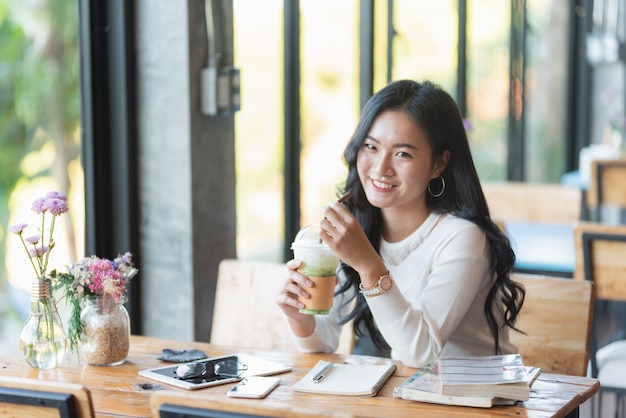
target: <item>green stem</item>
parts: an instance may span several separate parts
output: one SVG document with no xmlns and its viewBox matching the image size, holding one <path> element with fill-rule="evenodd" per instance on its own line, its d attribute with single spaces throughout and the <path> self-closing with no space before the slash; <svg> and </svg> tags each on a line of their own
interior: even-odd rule
<svg viewBox="0 0 626 418">
<path fill-rule="evenodd" d="M 81 300 L 72 288 L 72 283 L 74 282 L 74 278 L 72 275 L 65 273 L 60 274 L 56 273 L 55 279 L 59 281 L 56 287 L 63 289 L 63 295 L 61 299 L 65 299 L 65 304 L 70 307 L 70 313 L 67 321 L 67 336 L 71 352 L 72 351 L 78 353 L 78 345 L 83 332 L 83 325 L 80 318 L 81 310 Z"/>
<path fill-rule="evenodd" d="M 54 317 L 50 299 L 46 299 L 44 303 L 44 308 L 46 320 L 47 332 L 47 339 L 52 342 L 52 346 L 54 351 L 55 358 L 57 354 L 57 350 L 55 341 L 54 322 Z"/>
<path fill-rule="evenodd" d="M 45 255 L 45 261 L 43 267 L 44 274 L 47 270 L 48 263 L 50 254 L 52 249 L 53 241 L 53 235 L 56 216 L 52 215 L 49 238 L 48 249 L 48 250 Z M 43 232 L 42 235 L 42 247 L 44 242 L 43 237 Z"/>
<path fill-rule="evenodd" d="M 19 237 L 27 254 L 29 260 L 32 266 L 36 273 L 37 277 L 41 277 L 40 271 L 38 271 L 37 266 L 36 268 L 35 264 L 30 256 L 30 253 L 26 244 L 23 238 L 22 234 L 19 234 Z"/>
<path fill-rule="evenodd" d="M 44 247 L 45 239 L 45 215 L 46 211 L 42 212 L 41 233 L 41 244 L 42 252 Z M 45 277 L 45 271 L 43 268 L 43 262 L 44 254 L 41 254 L 41 257 L 36 251 L 37 255 L 38 262 L 41 272 L 41 277 Z"/>
<path fill-rule="evenodd" d="M 49 296 L 46 292 L 45 298 L 41 298 L 40 302 L 43 306 L 44 313 L 44 317 L 46 322 L 46 339 L 51 342 L 55 358 L 56 359 L 58 352 L 56 343 L 55 338 L 55 329 L 54 312 L 52 306 L 53 301 L 51 293 Z M 37 280 L 43 280 L 45 289 L 51 289 L 51 287 L 45 284 L 50 280 L 42 277 Z"/>
</svg>

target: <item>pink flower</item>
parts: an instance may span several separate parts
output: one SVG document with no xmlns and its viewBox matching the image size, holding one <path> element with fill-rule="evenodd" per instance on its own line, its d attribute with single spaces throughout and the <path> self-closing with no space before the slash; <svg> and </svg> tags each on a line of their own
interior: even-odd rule
<svg viewBox="0 0 626 418">
<path fill-rule="evenodd" d="M 88 257 L 69 267 L 68 272 L 71 279 L 63 283 L 67 290 L 86 298 L 101 297 L 109 297 L 118 302 L 124 299 L 126 292 L 126 284 L 138 273 L 138 269 L 133 265 L 131 252 L 123 255 L 119 254 L 114 261 L 93 256 Z"/>
<path fill-rule="evenodd" d="M 32 209 L 36 214 L 40 214 L 44 213 L 48 210 L 53 216 L 58 216 L 68 211 L 67 199 L 66 195 L 60 192 L 56 191 L 48 192 L 45 197 L 41 197 L 34 200 L 32 205 Z"/>
<path fill-rule="evenodd" d="M 40 214 L 45 213 L 46 209 L 45 200 L 45 198 L 41 197 L 36 199 L 35 199 L 32 204 L 31 208 L 36 214 Z"/>
<path fill-rule="evenodd" d="M 31 208 L 35 214 L 40 214 L 42 218 L 38 231 L 40 235 L 34 235 L 24 239 L 23 234 L 28 225 L 24 223 L 15 225 L 11 227 L 11 231 L 19 236 L 21 242 L 30 259 L 30 263 L 38 277 L 47 277 L 48 265 L 51 251 L 55 246 L 55 242 L 53 238 L 56 217 L 68 211 L 67 198 L 65 194 L 57 191 L 50 191 L 43 197 L 36 198 L 32 203 Z M 49 212 L 51 218 L 47 221 L 46 212 Z"/>
<path fill-rule="evenodd" d="M 99 259 L 92 262 L 89 266 L 89 270 L 96 275 L 102 275 L 110 273 L 115 271 L 115 267 L 112 262 L 106 259 Z"/>
<path fill-rule="evenodd" d="M 92 275 L 93 280 L 89 287 L 90 291 L 97 294 L 106 293 L 121 294 L 125 284 L 124 278 L 122 274 L 116 270 L 115 264 L 109 260 L 105 259 L 100 259 L 89 264 L 88 270 Z"/>
<path fill-rule="evenodd" d="M 45 195 L 45 199 L 57 199 L 67 202 L 67 197 L 64 193 L 57 191 L 50 191 L 52 192 L 49 192 Z"/>
<path fill-rule="evenodd" d="M 49 252 L 49 247 L 45 245 L 41 246 L 38 246 L 34 248 L 29 249 L 29 254 L 31 258 L 33 258 L 40 257 Z"/>
<path fill-rule="evenodd" d="M 68 206 L 66 201 L 56 198 L 46 198 L 45 203 L 45 208 L 54 216 L 58 216 L 68 211 Z"/>
<path fill-rule="evenodd" d="M 24 229 L 28 227 L 28 224 L 24 223 L 20 223 L 20 224 L 13 225 L 10 229 L 11 232 L 18 235 L 21 235 L 24 230 Z"/>
<path fill-rule="evenodd" d="M 41 235 L 36 235 L 29 237 L 25 238 L 25 242 L 26 242 L 33 245 L 38 243 L 41 238 Z"/>
</svg>

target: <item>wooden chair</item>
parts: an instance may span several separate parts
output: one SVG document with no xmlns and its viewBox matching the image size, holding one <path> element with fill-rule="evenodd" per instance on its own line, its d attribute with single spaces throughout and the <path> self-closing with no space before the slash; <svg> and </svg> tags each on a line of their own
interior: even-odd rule
<svg viewBox="0 0 626 418">
<path fill-rule="evenodd" d="M 41 418 L 51 417 L 70 418 L 90 418 L 95 416 L 90 391 L 81 385 L 55 381 L 49 381 L 26 378 L 4 376 L 0 375 L 0 416 L 19 417 L 31 416 Z"/>
<path fill-rule="evenodd" d="M 594 301 L 594 287 L 592 283 L 539 275 L 521 274 L 514 274 L 513 279 L 523 284 L 526 289 L 526 299 L 516 325 L 524 334 L 511 330 L 510 335 L 512 342 L 516 344 L 526 365 L 539 367 L 543 373 L 558 373 L 579 376 L 586 376 L 587 372 Z"/>
<path fill-rule="evenodd" d="M 566 186 L 550 183 L 506 182 L 483 182 L 482 187 L 493 219 L 500 222 L 521 221 L 559 223 L 568 223 L 580 221 L 582 208 L 582 192 L 578 187 Z"/>
<path fill-rule="evenodd" d="M 573 225 L 581 220 L 583 205 L 582 190 L 578 187 L 547 183 L 505 182 L 482 182 L 482 188 L 485 195 L 492 219 L 509 238 L 516 255 L 515 272 L 565 277 L 571 277 L 574 269 Z M 548 251 L 544 250 L 547 245 Z"/>
<path fill-rule="evenodd" d="M 247 399 L 231 399 L 222 394 L 223 398 L 209 397 L 204 394 L 166 390 L 154 392 L 150 398 L 151 413 L 153 418 L 242 418 L 265 417 L 290 418 L 320 418 L 320 413 L 313 410 L 300 408 L 295 404 L 289 408 L 268 402 L 251 401 Z M 337 415 L 347 417 L 353 415 Z"/>
<path fill-rule="evenodd" d="M 587 191 L 587 204 L 593 221 L 615 225 L 620 224 L 626 224 L 626 159 L 620 159 L 616 160 L 595 160 L 591 161 L 590 180 L 589 187 Z"/>
<path fill-rule="evenodd" d="M 624 414 L 624 402 L 626 395 L 626 329 L 626 226 L 616 226 L 585 222 L 575 227 L 576 264 L 574 279 L 591 281 L 596 285 L 597 303 L 591 343 L 591 375 L 599 379 L 601 384 L 599 400 L 601 412 L 604 393 L 613 393 L 617 398 L 616 408 Z"/>
<path fill-rule="evenodd" d="M 210 343 L 225 345 L 231 345 L 266 348 L 295 349 L 285 316 L 275 302 L 275 298 L 287 275 L 287 267 L 280 263 L 227 259 L 220 261 Z M 337 353 L 351 353 L 354 346 L 354 339 L 351 323 L 344 325 Z"/>
</svg>

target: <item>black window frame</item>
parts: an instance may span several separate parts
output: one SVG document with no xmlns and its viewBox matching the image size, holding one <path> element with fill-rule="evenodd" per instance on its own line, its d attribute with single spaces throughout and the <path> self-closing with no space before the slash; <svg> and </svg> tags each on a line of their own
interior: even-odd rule
<svg viewBox="0 0 626 418">
<path fill-rule="evenodd" d="M 85 253 L 113 259 L 120 252 L 131 251 L 135 263 L 140 264 L 141 258 L 138 235 L 139 203 L 137 166 L 137 152 L 135 52 L 135 2 L 117 1 L 79 0 L 79 48 L 81 72 L 81 108 L 82 154 L 85 183 Z M 141 328 L 140 293 L 140 281 L 131 281 L 128 290 L 128 302 L 132 333 L 140 333 Z"/>
</svg>

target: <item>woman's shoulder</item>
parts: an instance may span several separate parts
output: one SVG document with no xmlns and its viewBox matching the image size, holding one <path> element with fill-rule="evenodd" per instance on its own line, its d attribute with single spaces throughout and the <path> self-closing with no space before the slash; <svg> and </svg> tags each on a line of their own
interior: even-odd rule
<svg viewBox="0 0 626 418">
<path fill-rule="evenodd" d="M 380 251 L 381 256 L 384 261 L 393 265 L 398 265 L 416 249 L 420 249 L 420 253 L 436 251 L 437 248 L 446 247 L 450 249 L 459 248 L 466 250 L 476 251 L 484 246 L 484 234 L 477 225 L 472 222 L 450 214 L 442 214 L 432 213 L 427 219 L 417 230 L 400 242 L 391 243 L 381 240 Z M 421 245 L 424 241 L 429 241 L 429 245 Z"/>
<path fill-rule="evenodd" d="M 473 222 L 450 213 L 446 213 L 444 214 L 438 214 L 439 218 L 439 224 L 446 227 L 451 228 L 461 228 L 480 231 L 479 226 Z"/>
<path fill-rule="evenodd" d="M 453 236 L 463 236 L 467 238 L 479 239 L 484 237 L 486 235 L 477 224 L 471 221 L 449 213 L 440 215 L 440 218 L 437 226 L 434 230 L 438 230 L 439 234 Z"/>
</svg>

